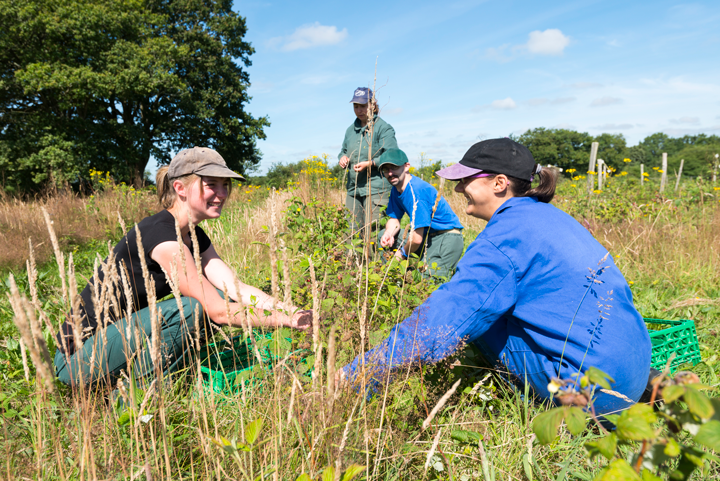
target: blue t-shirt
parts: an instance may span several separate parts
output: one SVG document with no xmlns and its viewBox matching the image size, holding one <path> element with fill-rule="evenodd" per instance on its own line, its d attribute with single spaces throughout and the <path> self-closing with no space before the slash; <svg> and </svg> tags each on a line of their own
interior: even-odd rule
<svg viewBox="0 0 720 481">
<path fill-rule="evenodd" d="M 445 199 L 441 198 L 434 216 L 431 214 L 438 194 L 436 189 L 427 182 L 412 175 L 402 194 L 396 188 L 392 188 L 386 212 L 389 217 L 399 220 L 406 214 L 412 218 L 414 209 L 414 229 L 430 227 L 430 232 L 453 229 L 464 229 L 458 218 Z"/>
<path fill-rule="evenodd" d="M 644 321 L 634 306 L 631 289 L 606 249 L 582 226 L 566 213 L 533 197 L 514 197 L 502 204 L 476 239 L 468 248 L 451 280 L 441 286 L 403 322 L 395 326 L 388 337 L 367 354 L 366 360 L 378 380 L 390 368 L 413 362 L 436 362 L 453 353 L 462 341 L 475 342 L 483 351 L 492 353 L 520 380 L 527 380 L 541 398 L 552 398 L 546 387 L 553 377 L 567 379 L 593 365 L 613 377 L 612 390 L 631 400 L 627 402 L 620 397 L 600 392 L 594 408 L 600 413 L 626 408 L 639 399 L 647 383 L 651 357 L 651 344 Z M 359 365 L 358 357 L 346 370 L 352 378 Z"/>
</svg>

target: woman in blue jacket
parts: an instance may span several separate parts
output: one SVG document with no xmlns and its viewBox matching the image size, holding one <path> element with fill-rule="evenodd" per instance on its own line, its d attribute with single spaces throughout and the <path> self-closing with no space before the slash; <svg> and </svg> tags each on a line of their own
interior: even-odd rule
<svg viewBox="0 0 720 481">
<path fill-rule="evenodd" d="M 366 355 L 365 367 L 376 382 L 382 380 L 389 370 L 415 362 L 432 363 L 447 357 L 463 342 L 473 342 L 491 360 L 503 365 L 512 380 L 521 387 L 526 381 L 535 395 L 542 399 L 552 399 L 548 386 L 552 378 L 569 379 L 593 366 L 614 377 L 613 392 L 599 390 L 594 401 L 595 412 L 602 414 L 627 408 L 639 399 L 647 384 L 651 357 L 651 344 L 643 319 L 634 307 L 630 288 L 608 252 L 589 232 L 569 215 L 549 204 L 555 192 L 556 173 L 538 166 L 527 148 L 509 139 L 493 139 L 474 144 L 459 163 L 438 172 L 439 176 L 459 182 L 454 189 L 467 197 L 467 214 L 489 221 L 484 230 L 468 248 L 451 280 L 439 288 L 382 342 Z M 359 357 L 342 374 L 355 381 L 361 367 Z M 534 176 L 539 176 L 539 186 L 531 188 Z"/>
</svg>

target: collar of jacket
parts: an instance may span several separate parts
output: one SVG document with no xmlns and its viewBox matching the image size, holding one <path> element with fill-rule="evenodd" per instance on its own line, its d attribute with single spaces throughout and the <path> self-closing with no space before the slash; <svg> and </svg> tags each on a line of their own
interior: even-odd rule
<svg viewBox="0 0 720 481">
<path fill-rule="evenodd" d="M 360 132 L 362 130 L 367 130 L 369 124 L 365 125 L 364 127 L 360 126 L 360 124 L 359 119 L 356 118 L 354 122 L 354 128 L 356 132 Z M 373 118 L 373 123 L 377 122 L 378 116 L 379 115 L 375 114 Z"/>
</svg>

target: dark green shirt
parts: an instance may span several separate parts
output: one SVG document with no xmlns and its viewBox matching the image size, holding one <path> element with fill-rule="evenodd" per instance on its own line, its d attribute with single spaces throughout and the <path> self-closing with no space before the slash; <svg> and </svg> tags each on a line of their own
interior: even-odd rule
<svg viewBox="0 0 720 481">
<path fill-rule="evenodd" d="M 387 149 L 398 148 L 394 128 L 376 115 L 374 121 L 372 144 L 370 138 L 369 125 L 362 128 L 358 119 L 346 130 L 345 136 L 338 159 L 346 155 L 350 160 L 347 169 L 347 189 L 349 195 L 368 196 L 368 171 L 355 172 L 353 166 L 360 162 L 368 161 L 368 148 L 373 160 L 377 160 Z M 373 165 L 370 172 L 370 178 L 371 194 L 390 192 L 391 185 L 382 175 L 377 167 Z"/>
</svg>

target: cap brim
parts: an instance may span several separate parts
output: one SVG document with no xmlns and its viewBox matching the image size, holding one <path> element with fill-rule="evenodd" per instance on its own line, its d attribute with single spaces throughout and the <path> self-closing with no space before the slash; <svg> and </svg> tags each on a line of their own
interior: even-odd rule
<svg viewBox="0 0 720 481">
<path fill-rule="evenodd" d="M 354 98 L 349 102 L 351 103 L 355 103 L 364 105 L 368 103 L 368 99 L 364 98 Z"/>
<path fill-rule="evenodd" d="M 469 167 L 459 163 L 457 163 L 449 167 L 436 171 L 436 175 L 442 178 L 449 180 L 457 180 L 477 174 L 483 172 L 481 169 L 477 169 Z"/>
<path fill-rule="evenodd" d="M 244 177 L 234 172 L 228 168 L 220 165 L 214 164 L 207 164 L 195 170 L 194 173 L 198 175 L 211 177 L 232 178 L 240 179 L 245 180 Z"/>
</svg>

